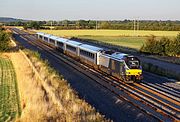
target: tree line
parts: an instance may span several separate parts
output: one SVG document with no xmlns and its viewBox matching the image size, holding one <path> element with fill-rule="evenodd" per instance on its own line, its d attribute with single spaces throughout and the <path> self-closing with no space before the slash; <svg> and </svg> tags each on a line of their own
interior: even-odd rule
<svg viewBox="0 0 180 122">
<path fill-rule="evenodd" d="M 167 37 L 163 37 L 159 39 L 158 39 L 153 35 L 149 37 L 148 38 L 145 43 L 140 50 L 140 51 L 144 53 L 153 54 L 165 56 L 174 56 L 179 57 L 180 55 L 180 33 L 179 33 L 176 38 L 172 39 L 171 39 Z"/>
<path fill-rule="evenodd" d="M 20 22 L 22 21 L 6 23 L 6 25 L 15 26 L 24 26 L 25 29 L 29 28 L 38 29 L 50 29 L 49 25 L 50 26 L 53 26 L 55 30 L 62 29 L 110 29 L 129 30 L 133 30 L 134 28 L 134 22 L 133 20 L 115 21 L 104 21 L 86 20 L 80 20 L 74 21 L 65 20 L 61 21 L 36 21 Z M 157 30 L 176 31 L 180 31 L 180 21 L 157 21 L 139 20 L 141 21 L 136 22 L 136 28 L 137 28 L 140 30 Z M 138 27 L 137 26 L 138 24 Z"/>
<path fill-rule="evenodd" d="M 0 26 L 0 52 L 3 52 L 8 50 L 9 48 L 10 38 L 10 34 L 6 32 L 4 28 Z"/>
</svg>

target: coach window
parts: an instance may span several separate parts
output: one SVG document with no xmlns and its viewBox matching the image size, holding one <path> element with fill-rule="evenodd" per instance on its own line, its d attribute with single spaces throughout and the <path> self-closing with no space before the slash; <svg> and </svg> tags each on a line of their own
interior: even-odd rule
<svg viewBox="0 0 180 122">
<path fill-rule="evenodd" d="M 92 54 L 92 58 L 94 59 L 94 54 Z"/>
<path fill-rule="evenodd" d="M 50 43 L 56 44 L 54 43 L 56 42 L 52 39 L 50 39 Z"/>
<path fill-rule="evenodd" d="M 42 36 L 40 34 L 39 38 L 42 39 Z"/>
<path fill-rule="evenodd" d="M 80 50 L 80 54 L 92 59 L 94 59 L 94 54 L 83 50 Z"/>
<path fill-rule="evenodd" d="M 61 42 L 57 42 L 57 45 L 60 47 L 64 46 L 63 45 L 63 43 Z"/>
<path fill-rule="evenodd" d="M 43 40 L 48 41 L 48 38 L 46 37 L 43 38 L 45 39 Z"/>
<path fill-rule="evenodd" d="M 75 52 L 76 50 L 76 48 L 72 46 L 68 45 L 67 44 L 67 49 L 68 49 Z"/>
</svg>

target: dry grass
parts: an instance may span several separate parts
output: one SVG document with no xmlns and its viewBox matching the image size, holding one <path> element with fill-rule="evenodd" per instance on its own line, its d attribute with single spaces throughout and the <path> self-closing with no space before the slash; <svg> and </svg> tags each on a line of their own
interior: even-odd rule
<svg viewBox="0 0 180 122">
<path fill-rule="evenodd" d="M 96 112 L 94 108 L 89 105 L 84 101 L 78 98 L 75 91 L 71 89 L 70 85 L 61 77 L 63 76 L 58 75 L 56 71 L 49 67 L 47 62 L 40 60 L 38 54 L 33 52 L 27 51 L 25 51 L 27 56 L 28 56 L 37 70 L 39 72 L 40 76 L 43 80 L 39 80 L 38 76 L 32 71 L 32 68 L 20 53 L 11 53 L 11 55 L 10 56 L 14 65 L 16 70 L 19 87 L 21 101 L 22 111 L 22 116 L 16 121 L 30 121 L 34 122 L 38 121 L 42 122 L 47 121 L 66 121 L 70 122 L 75 121 L 79 122 L 80 121 L 106 121 L 103 116 Z"/>
<path fill-rule="evenodd" d="M 41 85 L 38 81 L 34 76 L 31 68 L 27 62 L 24 58 L 20 53 L 12 53 L 10 54 L 9 54 L 14 65 L 16 71 L 18 82 L 19 89 L 21 102 L 22 112 L 21 119 L 20 117 L 19 121 L 40 121 L 47 116 L 48 118 L 48 113 L 49 113 L 47 108 L 51 106 L 53 104 L 49 103 L 49 105 L 44 99 L 44 97 L 46 97 L 43 90 L 41 89 Z M 47 112 L 47 115 L 41 113 L 44 113 Z"/>
</svg>

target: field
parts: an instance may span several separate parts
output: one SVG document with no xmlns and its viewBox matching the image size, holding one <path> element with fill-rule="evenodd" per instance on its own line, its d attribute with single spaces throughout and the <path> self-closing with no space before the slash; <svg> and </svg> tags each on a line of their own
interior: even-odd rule
<svg viewBox="0 0 180 122">
<path fill-rule="evenodd" d="M 110 43 L 116 45 L 118 45 L 131 48 L 140 49 L 147 37 L 116 37 L 106 36 L 108 37 L 104 36 L 78 36 L 78 38 L 84 39 L 88 39 L 92 40 L 101 41 L 106 43 Z"/>
<path fill-rule="evenodd" d="M 12 63 L 9 59 L 0 57 L 0 122 L 7 121 L 13 121 L 20 113 L 19 98 L 18 91 L 16 77 L 16 76 Z"/>
<path fill-rule="evenodd" d="M 84 39 L 90 39 L 105 42 L 114 44 L 127 47 L 138 49 L 140 49 L 147 37 L 147 36 L 154 35 L 158 37 L 166 36 L 171 38 L 176 36 L 179 32 L 177 31 L 139 31 L 134 33 L 134 31 L 132 30 L 38 30 L 38 32 L 42 32 L 52 34 L 57 36 L 68 37 L 76 37 Z"/>
<path fill-rule="evenodd" d="M 38 30 L 38 31 L 52 34 L 60 36 L 147 36 L 151 35 L 160 36 L 176 36 L 178 33 L 178 31 L 139 31 L 135 33 L 134 32 L 133 30 Z"/>
</svg>

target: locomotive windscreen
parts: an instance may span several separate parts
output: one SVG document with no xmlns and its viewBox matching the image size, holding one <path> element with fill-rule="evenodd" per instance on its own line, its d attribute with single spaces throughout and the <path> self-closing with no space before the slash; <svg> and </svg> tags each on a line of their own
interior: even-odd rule
<svg viewBox="0 0 180 122">
<path fill-rule="evenodd" d="M 138 58 L 134 57 L 127 57 L 126 61 L 125 59 L 127 66 L 131 69 L 138 69 L 140 66 L 140 62 Z"/>
</svg>

